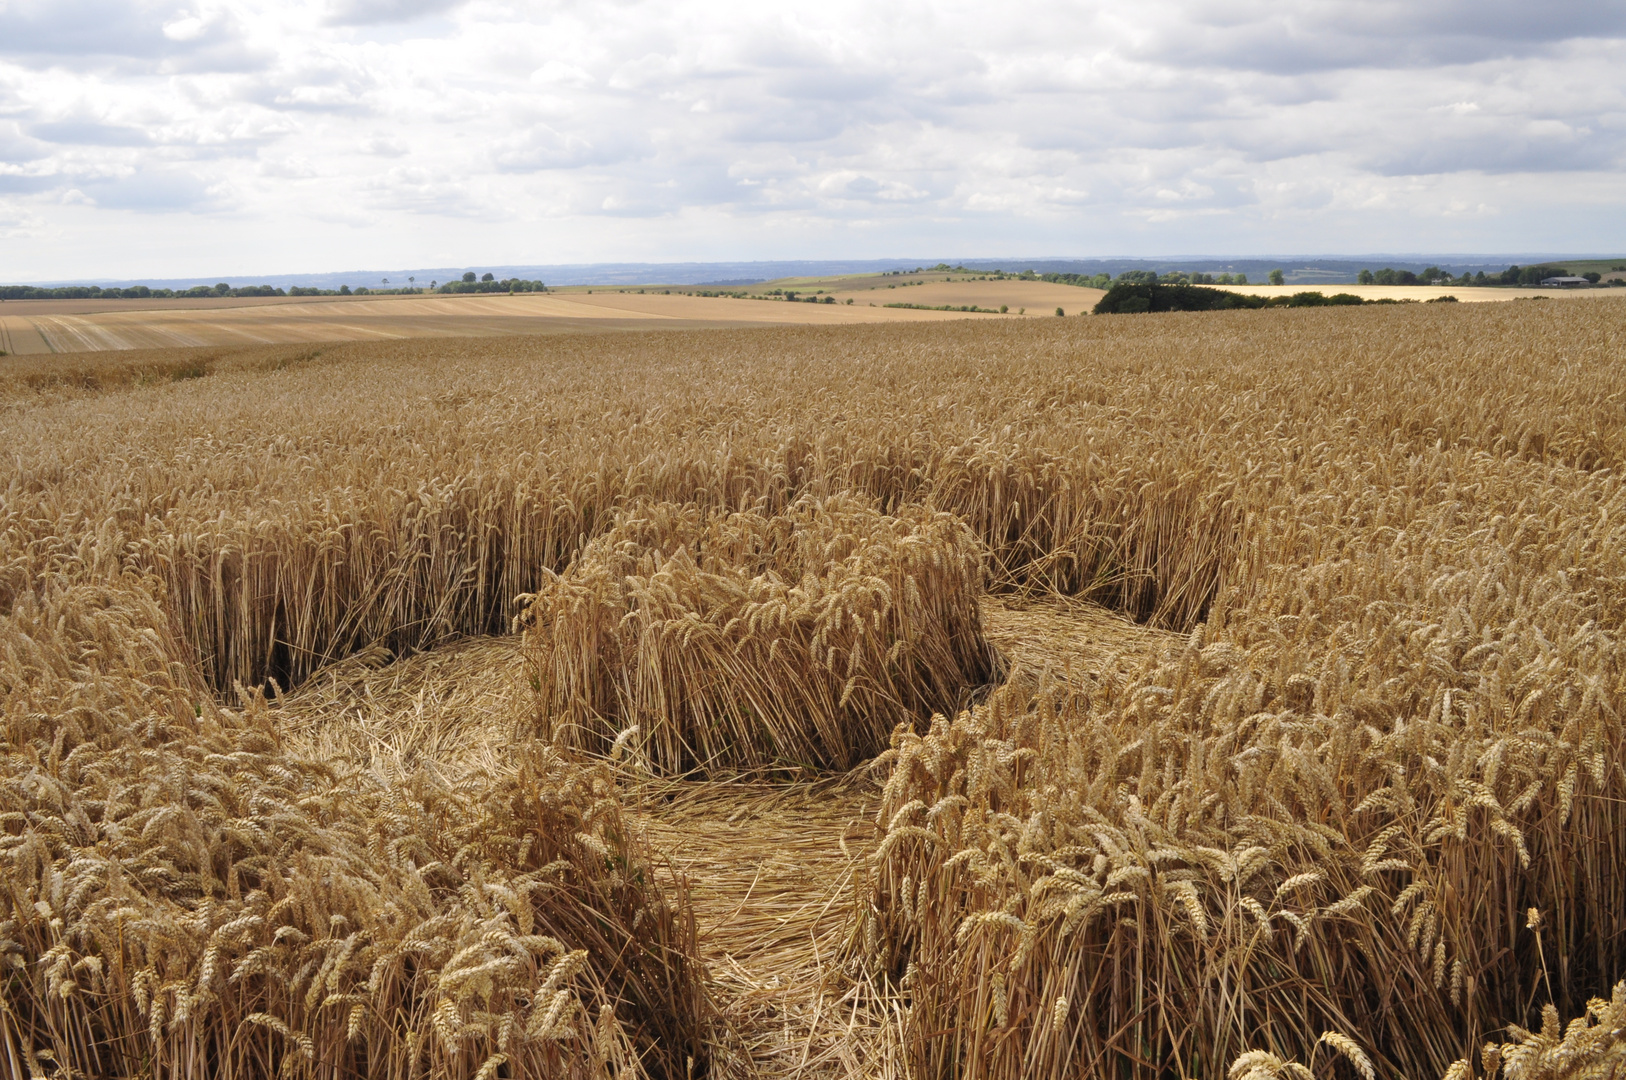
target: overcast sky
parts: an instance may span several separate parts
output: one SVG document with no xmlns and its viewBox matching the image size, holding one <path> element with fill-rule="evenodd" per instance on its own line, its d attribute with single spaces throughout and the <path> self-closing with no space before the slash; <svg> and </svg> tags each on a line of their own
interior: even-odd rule
<svg viewBox="0 0 1626 1080">
<path fill-rule="evenodd" d="M 0 280 L 310 271 L 366 267 L 823 257 L 1363 253 L 1619 252 L 1626 248 L 1626 4 L 1419 0 L 1018 4 L 877 2 L 754 3 L 382 0 L 0 0 Z"/>
</svg>

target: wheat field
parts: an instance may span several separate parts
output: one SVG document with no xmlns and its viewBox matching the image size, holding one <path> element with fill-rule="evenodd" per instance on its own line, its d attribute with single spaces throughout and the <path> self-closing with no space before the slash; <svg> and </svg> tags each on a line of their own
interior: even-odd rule
<svg viewBox="0 0 1626 1080">
<path fill-rule="evenodd" d="M 1481 304 L 258 346 L 6 359 L 0 389 L 0 964 L 0 1052 L 8 1075 L 147 1077 L 893 1077 L 1580 1078 L 1626 1071 L 1626 772 L 1621 752 L 1626 602 L 1626 304 Z"/>
</svg>

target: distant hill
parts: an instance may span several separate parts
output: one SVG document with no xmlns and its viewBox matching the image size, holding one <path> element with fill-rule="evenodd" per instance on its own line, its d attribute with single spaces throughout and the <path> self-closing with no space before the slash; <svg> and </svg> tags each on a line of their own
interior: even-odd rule
<svg viewBox="0 0 1626 1080">
<path fill-rule="evenodd" d="M 198 275 L 190 278 L 88 279 L 4 283 L 0 284 L 135 286 L 180 289 L 226 281 L 235 286 L 270 285 L 278 287 L 357 288 L 404 287 L 412 277 L 417 288 L 454 280 L 471 270 L 503 279 L 541 280 L 549 285 L 592 285 L 615 286 L 656 284 L 734 287 L 783 278 L 803 278 L 925 268 L 943 264 L 984 271 L 1121 275 L 1127 271 L 1245 273 L 1250 281 L 1262 282 L 1271 270 L 1282 269 L 1289 284 L 1328 285 L 1354 283 L 1360 270 L 1390 268 L 1420 272 L 1431 265 L 1459 274 L 1503 271 L 1509 266 L 1542 262 L 1604 270 L 1626 263 L 1626 257 L 1571 256 L 1550 254 L 1424 256 L 1414 255 L 1237 257 L 1215 256 L 1144 258 L 913 258 L 728 262 L 509 264 L 331 272 Z"/>
</svg>

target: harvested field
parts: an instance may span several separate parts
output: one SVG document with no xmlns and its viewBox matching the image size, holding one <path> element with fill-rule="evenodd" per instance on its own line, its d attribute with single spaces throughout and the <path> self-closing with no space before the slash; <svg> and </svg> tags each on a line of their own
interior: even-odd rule
<svg viewBox="0 0 1626 1080">
<path fill-rule="evenodd" d="M 1626 410 L 1618 306 L 1598 303 L 1448 305 L 354 343 L 27 359 L 0 393 L 0 723 L 0 954 L 7 969 L 0 1046 L 9 1074 L 238 1077 L 763 1076 L 1034 1077 L 1580 1077 L 1620 1068 L 1626 955 L 1626 771 L 1619 718 L 1626 689 Z"/>
<path fill-rule="evenodd" d="M 804 304 L 672 294 L 575 290 L 566 292 L 507 295 L 346 297 L 196 300 L 20 301 L 0 305 L 0 351 L 15 355 L 210 346 L 398 340 L 428 337 L 521 335 L 639 330 L 679 326 L 720 327 L 772 324 L 845 325 L 850 323 L 932 321 L 950 317 L 946 313 Z"/>
<path fill-rule="evenodd" d="M 892 279 L 882 279 L 860 286 L 833 290 L 839 303 L 851 297 L 857 305 L 903 303 L 933 307 L 962 305 L 991 310 L 1006 306 L 1012 316 L 1025 308 L 1028 317 L 1053 316 L 1055 307 L 1062 307 L 1068 315 L 1086 314 L 1104 294 L 1103 290 L 1010 278 L 999 280 L 927 280 L 920 284 L 902 284 L 915 281 L 915 277 L 905 276 L 895 285 L 886 284 Z"/>
<path fill-rule="evenodd" d="M 797 284 L 803 291 L 828 293 L 837 302 L 831 305 L 692 295 L 678 287 L 656 290 L 571 288 L 546 294 L 72 301 L 13 301 L 0 306 L 0 351 L 16 357 L 114 350 L 164 350 L 450 337 L 593 333 L 652 329 L 915 322 L 988 317 L 1004 305 L 1008 318 L 1052 316 L 1058 306 L 1069 316 L 1087 314 L 1104 293 L 1099 290 L 1027 280 L 937 280 L 944 275 L 917 275 L 896 279 L 872 277 Z M 1608 297 L 1607 291 L 1346 286 L 1317 287 L 1324 292 L 1352 292 L 1367 298 L 1426 300 L 1449 293 L 1464 302 L 1504 301 L 1539 296 L 1571 299 Z M 1234 291 L 1263 295 L 1289 295 L 1303 286 L 1239 286 Z M 763 291 L 779 283 L 767 283 L 744 291 Z"/>
</svg>

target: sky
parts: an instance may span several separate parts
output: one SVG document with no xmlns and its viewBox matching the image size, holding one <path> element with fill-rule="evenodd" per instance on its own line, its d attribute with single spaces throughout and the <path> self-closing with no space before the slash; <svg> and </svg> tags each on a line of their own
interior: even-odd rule
<svg viewBox="0 0 1626 1080">
<path fill-rule="evenodd" d="M 480 0 L 0 0 L 0 281 L 157 277 L 400 266 L 808 258 L 1554 252 L 1614 254 L 1626 248 L 1626 3 L 1556 4 L 1493 0 L 1091 3 L 823 2 L 815 4 Z"/>
</svg>

